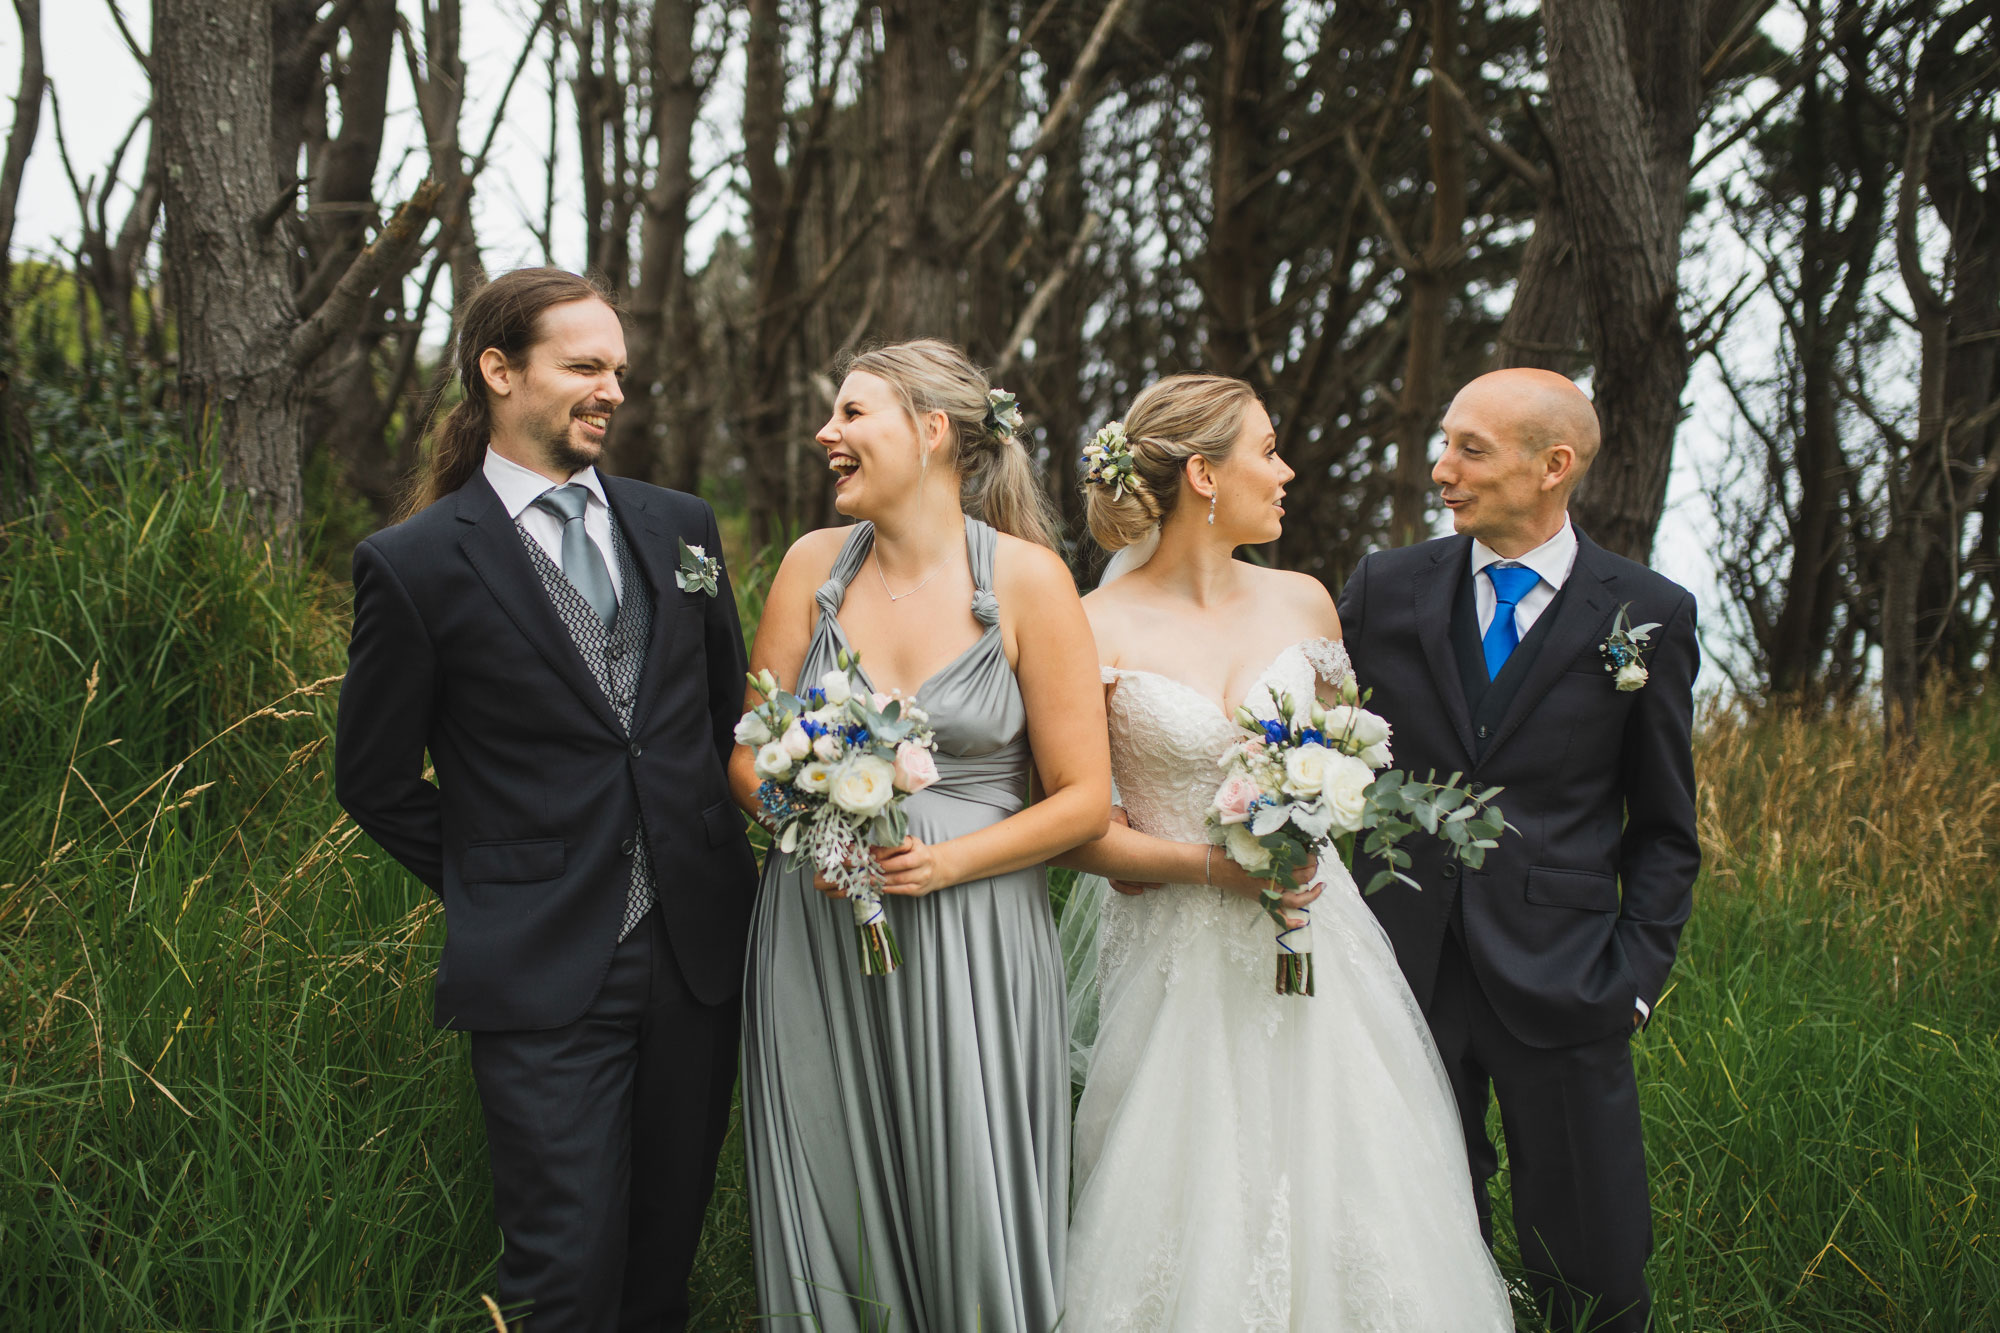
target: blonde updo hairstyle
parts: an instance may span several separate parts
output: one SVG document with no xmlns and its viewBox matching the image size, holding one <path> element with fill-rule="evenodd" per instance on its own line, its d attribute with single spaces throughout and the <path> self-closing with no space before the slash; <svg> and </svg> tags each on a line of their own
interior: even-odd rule
<svg viewBox="0 0 2000 1333">
<path fill-rule="evenodd" d="M 1231 454 L 1247 408 L 1260 401 L 1254 389 L 1241 379 L 1209 374 L 1178 374 L 1161 379 L 1140 392 L 1123 423 L 1134 466 L 1120 498 L 1111 487 L 1086 481 L 1086 521 L 1095 541 L 1108 552 L 1136 544 L 1175 511 L 1184 491 L 1187 459 L 1199 455 L 1216 468 Z"/>
<path fill-rule="evenodd" d="M 960 348 L 938 339 L 917 339 L 880 346 L 854 355 L 842 368 L 843 373 L 864 372 L 886 381 L 898 397 L 921 440 L 926 434 L 925 418 L 934 412 L 944 412 L 952 427 L 940 462 L 959 474 L 961 505 L 965 512 L 1004 533 L 1057 550 L 1057 522 L 1052 504 L 1038 483 L 1024 443 L 1017 435 L 988 429 L 990 381 Z"/>
</svg>

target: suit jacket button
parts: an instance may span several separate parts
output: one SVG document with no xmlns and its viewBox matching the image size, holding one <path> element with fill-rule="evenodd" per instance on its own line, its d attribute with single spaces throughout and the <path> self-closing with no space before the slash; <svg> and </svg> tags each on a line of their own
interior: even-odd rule
<svg viewBox="0 0 2000 1333">
<path fill-rule="evenodd" d="M 1442 872 L 1445 878 L 1450 879 L 1455 879 L 1459 873 L 1459 864 L 1455 861 L 1447 861 L 1443 868 Z"/>
<path fill-rule="evenodd" d="M 1477 735 L 1480 740 L 1488 739 L 1490 734 L 1490 728 L 1485 724 L 1481 724 L 1477 730 Z"/>
<path fill-rule="evenodd" d="M 635 758 L 640 757 L 643 753 L 641 745 L 635 743 L 630 746 L 630 754 Z"/>
<path fill-rule="evenodd" d="M 628 857 L 632 856 L 635 852 L 636 848 L 636 839 L 627 838 L 621 845 L 620 848 L 621 855 Z"/>
</svg>

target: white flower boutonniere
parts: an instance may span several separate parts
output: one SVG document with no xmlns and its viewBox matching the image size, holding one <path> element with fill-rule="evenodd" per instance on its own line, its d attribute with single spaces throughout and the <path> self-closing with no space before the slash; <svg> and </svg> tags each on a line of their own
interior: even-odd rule
<svg viewBox="0 0 2000 1333">
<path fill-rule="evenodd" d="M 703 547 L 690 545 L 683 540 L 679 540 L 680 567 L 675 574 L 677 584 L 683 592 L 700 592 L 712 597 L 718 594 L 721 569 L 720 559 L 706 554 Z"/>
<path fill-rule="evenodd" d="M 1659 621 L 1636 626 L 1630 623 L 1628 613 L 1630 603 L 1619 606 L 1612 631 L 1600 647 L 1605 656 L 1606 671 L 1614 676 L 1614 688 L 1620 692 L 1634 692 L 1643 687 L 1650 677 L 1642 657 L 1649 643 L 1651 630 L 1659 628 Z"/>
</svg>

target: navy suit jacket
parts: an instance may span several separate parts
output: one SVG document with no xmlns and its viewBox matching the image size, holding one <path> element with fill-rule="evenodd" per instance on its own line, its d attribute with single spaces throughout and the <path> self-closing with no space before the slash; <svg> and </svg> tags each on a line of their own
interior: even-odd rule
<svg viewBox="0 0 2000 1333">
<path fill-rule="evenodd" d="M 563 625 L 504 506 L 481 472 L 460 490 L 359 544 L 352 563 L 355 600 L 349 667 L 340 698 L 335 757 L 336 793 L 361 829 L 443 899 L 447 932 L 434 990 L 438 1025 L 477 1031 L 538 1030 L 571 1023 L 592 1003 L 607 972 L 628 894 L 632 840 L 643 822 L 661 915 L 679 970 L 697 999 L 718 1004 L 739 994 L 756 865 L 724 775 L 743 698 L 745 658 L 740 627 L 726 574 L 713 598 L 677 587 L 678 539 L 720 553 L 713 510 L 695 497 L 608 475 L 601 481 L 644 581 L 634 592 L 653 598 L 652 625 L 629 736 Z M 436 781 L 423 773 L 427 751 Z"/>
<path fill-rule="evenodd" d="M 1688 592 L 1650 569 L 1602 549 L 1579 532 L 1577 558 L 1562 595 L 1543 615 L 1554 618 L 1497 724 L 1477 736 L 1449 631 L 1454 599 L 1470 571 L 1471 537 L 1456 536 L 1368 555 L 1350 578 L 1338 606 L 1359 682 L 1373 691 L 1370 707 L 1392 723 L 1395 765 L 1418 776 L 1457 772 L 1485 787 L 1505 786 L 1495 802 L 1519 831 L 1505 834 L 1480 870 L 1459 872 L 1436 841 L 1417 834 L 1406 842 L 1421 891 L 1395 883 L 1369 898 L 1420 1004 L 1429 1011 L 1444 937 L 1460 898 L 1467 956 L 1495 1013 L 1520 1041 L 1545 1048 L 1578 1044 L 1631 1028 L 1635 997 L 1652 1007 L 1665 987 L 1699 866 L 1691 750 L 1692 685 L 1698 666 L 1694 600 Z M 1616 691 L 1601 648 L 1622 605 L 1633 625 L 1659 621 L 1645 659 L 1651 679 L 1637 692 Z M 1355 875 L 1364 884 L 1378 867 L 1363 857 Z"/>
</svg>

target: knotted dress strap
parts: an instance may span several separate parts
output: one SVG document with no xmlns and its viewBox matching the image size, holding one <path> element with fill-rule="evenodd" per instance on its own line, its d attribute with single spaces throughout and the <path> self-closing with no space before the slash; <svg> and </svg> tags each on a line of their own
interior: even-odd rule
<svg viewBox="0 0 2000 1333">
<path fill-rule="evenodd" d="M 830 618 L 837 615 L 844 601 L 845 593 L 873 547 L 873 523 L 862 521 L 853 525 L 826 579 L 815 592 L 815 600 L 823 615 Z"/>
<path fill-rule="evenodd" d="M 997 600 L 992 590 L 994 560 L 997 543 L 997 531 L 983 521 L 968 516 L 966 520 L 968 556 L 975 589 L 971 609 L 976 619 L 989 630 L 997 624 L 999 618 Z"/>
</svg>

